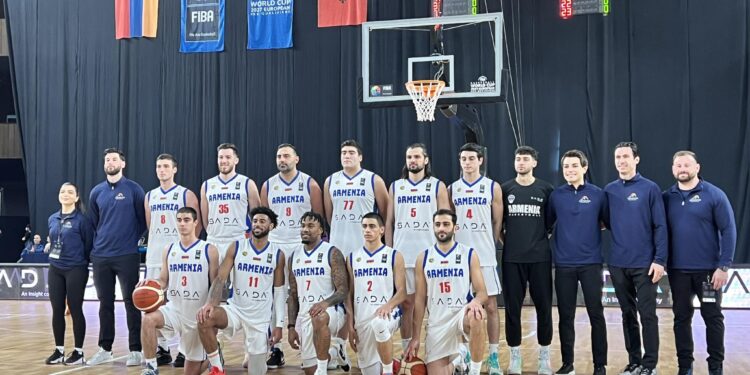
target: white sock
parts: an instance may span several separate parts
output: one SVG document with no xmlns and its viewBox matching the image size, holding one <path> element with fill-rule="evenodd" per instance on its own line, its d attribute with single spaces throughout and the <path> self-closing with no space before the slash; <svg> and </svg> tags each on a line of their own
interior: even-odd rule
<svg viewBox="0 0 750 375">
<path fill-rule="evenodd" d="M 151 367 L 152 369 L 156 369 L 158 365 L 157 362 L 156 358 L 146 358 L 145 361 L 146 365 Z"/>
<path fill-rule="evenodd" d="M 405 351 L 407 348 L 411 340 L 411 338 L 402 338 L 401 341 L 402 347 L 402 351 Z"/>
<path fill-rule="evenodd" d="M 64 346 L 56 346 L 56 350 L 60 352 L 60 353 L 64 353 Z"/>
<path fill-rule="evenodd" d="M 489 344 L 489 353 L 490 355 L 494 354 L 498 354 L 499 344 Z"/>
<path fill-rule="evenodd" d="M 471 361 L 470 364 L 470 371 L 473 373 L 479 373 L 481 369 L 482 363 L 483 362 L 477 362 Z"/>
<path fill-rule="evenodd" d="M 393 363 L 392 361 L 388 364 L 386 364 L 381 362 L 382 369 L 382 373 L 385 374 L 393 374 Z"/>
<path fill-rule="evenodd" d="M 79 354 L 83 354 L 83 349 L 81 348 L 76 347 L 75 349 Z"/>
<path fill-rule="evenodd" d="M 207 355 L 209 362 L 210 363 L 212 367 L 216 367 L 220 370 L 223 370 L 223 367 L 221 363 L 221 359 L 219 354 L 219 350 L 217 348 L 217 350 Z"/>
<path fill-rule="evenodd" d="M 319 373 L 323 373 L 323 374 L 327 373 L 327 370 L 328 360 L 317 360 L 318 367 L 316 372 Z"/>
</svg>

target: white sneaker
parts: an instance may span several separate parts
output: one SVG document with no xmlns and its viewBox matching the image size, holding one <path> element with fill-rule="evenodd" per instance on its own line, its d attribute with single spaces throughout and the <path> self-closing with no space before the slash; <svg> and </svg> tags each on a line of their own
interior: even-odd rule
<svg viewBox="0 0 750 375">
<path fill-rule="evenodd" d="M 522 358 L 520 350 L 520 346 L 518 347 L 510 347 L 510 355 L 508 371 L 508 375 L 521 375 L 523 366 L 522 363 Z"/>
<path fill-rule="evenodd" d="M 126 362 L 126 366 L 139 366 L 142 364 L 143 360 L 143 356 L 141 352 L 131 351 L 129 354 Z"/>
<path fill-rule="evenodd" d="M 338 349 L 334 347 L 330 347 L 332 348 L 329 348 L 329 360 L 327 365 L 327 369 L 330 370 L 334 370 L 338 369 L 339 365 L 339 361 L 338 360 L 339 356 L 338 353 Z"/>
<path fill-rule="evenodd" d="M 552 372 L 550 360 L 550 350 L 549 346 L 542 346 L 539 348 L 539 352 L 538 361 L 539 359 L 538 368 L 538 375 L 552 375 Z"/>
<path fill-rule="evenodd" d="M 87 365 L 92 366 L 98 365 L 102 363 L 108 362 L 113 360 L 113 356 L 112 351 L 106 351 L 100 347 L 98 352 L 93 355 L 87 362 Z"/>
</svg>

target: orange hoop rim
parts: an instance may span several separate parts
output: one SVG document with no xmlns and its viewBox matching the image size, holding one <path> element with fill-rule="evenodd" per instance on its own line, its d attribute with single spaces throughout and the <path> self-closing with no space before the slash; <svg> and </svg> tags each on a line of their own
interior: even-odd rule
<svg viewBox="0 0 750 375">
<path fill-rule="evenodd" d="M 414 81 L 409 81 L 405 84 L 407 91 L 415 93 L 421 93 L 422 97 L 433 98 L 439 96 L 445 86 L 445 82 L 441 80 L 412 80 Z"/>
</svg>

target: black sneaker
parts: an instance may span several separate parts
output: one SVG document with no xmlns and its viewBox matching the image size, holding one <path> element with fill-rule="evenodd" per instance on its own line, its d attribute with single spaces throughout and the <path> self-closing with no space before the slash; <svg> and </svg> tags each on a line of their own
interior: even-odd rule
<svg viewBox="0 0 750 375">
<path fill-rule="evenodd" d="M 271 351 L 270 357 L 267 361 L 267 367 L 270 369 L 274 369 L 283 367 L 285 365 L 284 352 L 279 348 L 274 347 Z"/>
<path fill-rule="evenodd" d="M 45 363 L 48 365 L 63 363 L 64 361 L 64 353 L 56 349 L 55 349 L 53 353 L 46 359 Z"/>
<path fill-rule="evenodd" d="M 619 375 L 639 375 L 640 373 L 641 367 L 639 364 L 635 364 L 631 363 L 626 366 Z"/>
<path fill-rule="evenodd" d="M 604 366 L 595 366 L 595 368 L 594 375 L 606 375 L 606 367 Z"/>
<path fill-rule="evenodd" d="M 156 352 L 157 366 L 169 365 L 168 364 L 172 363 L 172 359 L 171 354 L 169 349 L 165 349 L 160 346 L 158 346 L 157 353 Z"/>
<path fill-rule="evenodd" d="M 173 366 L 176 368 L 184 368 L 185 358 L 183 354 L 184 353 L 178 352 L 178 354 L 174 360 L 173 362 Z"/>
<path fill-rule="evenodd" d="M 640 372 L 639 375 L 656 375 L 657 373 L 656 369 L 651 369 L 643 367 Z"/>
<path fill-rule="evenodd" d="M 67 365 L 82 365 L 85 363 L 84 358 L 83 352 L 79 352 L 78 350 L 73 350 L 71 354 L 65 359 L 64 364 Z"/>
<path fill-rule="evenodd" d="M 568 363 L 564 363 L 560 369 L 555 372 L 556 375 L 575 375 L 575 372 L 573 364 Z"/>
</svg>

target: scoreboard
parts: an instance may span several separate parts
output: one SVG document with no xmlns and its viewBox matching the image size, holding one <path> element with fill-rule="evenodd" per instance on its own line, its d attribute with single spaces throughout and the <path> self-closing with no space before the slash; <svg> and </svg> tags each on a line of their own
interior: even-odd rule
<svg viewBox="0 0 750 375">
<path fill-rule="evenodd" d="M 610 0 L 559 0 L 559 14 L 561 18 L 568 19 L 574 16 L 589 14 L 599 14 L 608 15 L 610 11 Z"/>
</svg>

